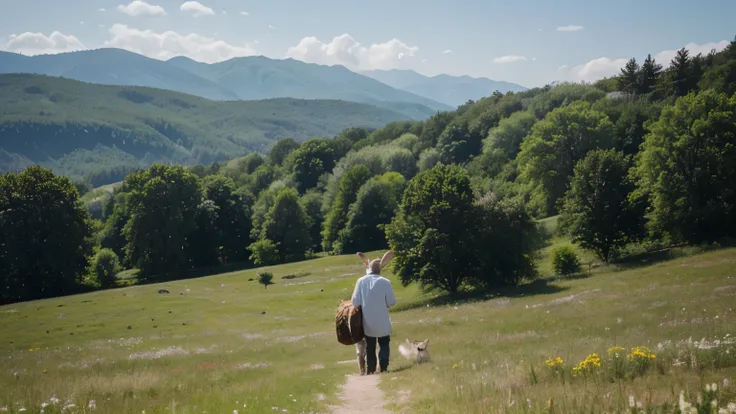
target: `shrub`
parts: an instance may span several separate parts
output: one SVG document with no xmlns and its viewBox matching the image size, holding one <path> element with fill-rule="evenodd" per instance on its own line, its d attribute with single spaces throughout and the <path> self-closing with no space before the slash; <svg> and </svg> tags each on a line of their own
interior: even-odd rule
<svg viewBox="0 0 736 414">
<path fill-rule="evenodd" d="M 249 259 L 253 261 L 254 264 L 258 266 L 263 265 L 270 265 L 278 263 L 279 253 L 277 246 L 270 240 L 265 239 L 254 242 L 247 248 L 251 253 Z"/>
<path fill-rule="evenodd" d="M 117 281 L 117 273 L 119 273 L 121 269 L 118 257 L 110 248 L 102 248 L 96 255 L 93 260 L 92 267 L 92 273 L 100 287 L 107 288 L 115 286 Z"/>
<path fill-rule="evenodd" d="M 263 285 L 264 285 L 264 289 L 267 289 L 267 286 L 273 284 L 273 274 L 269 272 L 260 272 L 258 275 L 258 282 Z"/>
<path fill-rule="evenodd" d="M 553 255 L 553 268 L 556 275 L 565 276 L 574 274 L 579 272 L 580 266 L 580 261 L 574 249 L 568 246 L 563 246 L 554 250 Z"/>
</svg>

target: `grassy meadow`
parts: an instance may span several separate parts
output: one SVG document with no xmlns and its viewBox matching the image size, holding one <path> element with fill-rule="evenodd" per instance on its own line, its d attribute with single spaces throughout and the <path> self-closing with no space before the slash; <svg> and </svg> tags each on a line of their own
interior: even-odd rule
<svg viewBox="0 0 736 414">
<path fill-rule="evenodd" d="M 380 378 L 389 410 L 414 413 L 555 412 L 630 412 L 630 399 L 652 412 L 677 406 L 681 390 L 693 404 L 706 384 L 717 383 L 720 405 L 736 399 L 731 381 L 736 373 L 736 343 L 732 338 L 736 325 L 731 312 L 736 303 L 736 249 L 688 252 L 666 260 L 596 268 L 576 278 L 556 279 L 550 276 L 549 250 L 566 242 L 559 239 L 545 251 L 540 280 L 493 297 L 451 300 L 421 293 L 416 286 L 404 288 L 388 271 L 386 276 L 393 280 L 399 304 L 393 309 L 392 370 Z M 12 413 L 66 412 L 137 413 L 329 412 L 346 374 L 358 373 L 354 348 L 336 342 L 333 319 L 340 299 L 349 298 L 356 279 L 365 272 L 356 256 L 348 255 L 271 267 L 275 283 L 266 289 L 256 281 L 257 269 L 160 284 L 136 286 L 0 307 L 0 408 Z M 401 357 L 397 348 L 402 339 L 430 339 L 431 363 L 415 366 Z M 574 375 L 572 368 L 594 352 L 601 357 L 600 367 L 590 360 L 585 375 Z M 637 346 L 646 346 L 652 352 L 638 364 L 625 357 Z M 620 359 L 609 358 L 608 348 L 621 345 Z"/>
</svg>

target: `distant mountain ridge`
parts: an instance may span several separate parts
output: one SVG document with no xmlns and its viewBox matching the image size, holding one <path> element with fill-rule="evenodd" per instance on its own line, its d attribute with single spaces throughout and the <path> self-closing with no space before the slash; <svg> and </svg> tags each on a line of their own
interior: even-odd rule
<svg viewBox="0 0 736 414">
<path fill-rule="evenodd" d="M 353 72 L 342 66 L 326 66 L 307 63 L 292 59 L 277 60 L 261 56 L 237 58 L 213 64 L 202 63 L 183 57 L 162 61 L 120 49 L 103 48 L 99 49 L 49 55 L 27 56 L 5 52 L 0 53 L 0 73 L 28 73 L 62 77 L 86 82 L 110 85 L 139 86 L 170 90 L 194 95 L 213 100 L 251 100 L 287 97 L 301 99 L 335 99 L 370 104 L 402 113 L 409 119 L 424 119 L 439 111 L 455 109 L 453 107 L 382 83 L 372 78 Z"/>
<path fill-rule="evenodd" d="M 523 86 L 509 82 L 492 80 L 487 78 L 476 78 L 468 76 L 454 76 L 443 74 L 430 77 L 423 75 L 411 70 L 380 70 L 362 71 L 361 73 L 392 87 L 403 90 L 456 107 L 463 104 L 469 100 L 476 100 L 490 95 L 497 90 L 502 93 L 511 92 L 521 92 L 529 89 Z"/>
</svg>

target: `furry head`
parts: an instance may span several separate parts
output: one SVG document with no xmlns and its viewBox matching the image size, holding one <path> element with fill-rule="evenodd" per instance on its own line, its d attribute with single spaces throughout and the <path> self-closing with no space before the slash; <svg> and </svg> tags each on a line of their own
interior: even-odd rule
<svg viewBox="0 0 736 414">
<path fill-rule="evenodd" d="M 385 253 L 381 259 L 375 259 L 371 260 L 364 254 L 360 252 L 356 254 L 361 258 L 366 267 L 366 270 L 373 274 L 380 274 L 381 270 L 388 264 L 393 257 L 394 251 L 390 250 Z"/>
<path fill-rule="evenodd" d="M 399 345 L 399 351 L 406 359 L 413 360 L 417 363 L 421 363 L 428 362 L 430 359 L 428 348 L 429 339 L 425 339 L 424 341 L 410 341 L 406 338 L 405 341 Z"/>
</svg>

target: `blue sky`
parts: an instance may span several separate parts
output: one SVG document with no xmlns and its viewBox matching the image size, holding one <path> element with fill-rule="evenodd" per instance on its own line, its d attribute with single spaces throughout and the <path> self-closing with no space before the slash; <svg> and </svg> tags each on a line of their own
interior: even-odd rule
<svg viewBox="0 0 736 414">
<path fill-rule="evenodd" d="M 49 53 L 103 47 L 119 47 L 160 59 L 183 54 L 200 61 L 214 62 L 237 56 L 260 55 L 276 58 L 292 57 L 321 64 L 342 64 L 354 70 L 383 69 L 412 69 L 426 75 L 446 74 L 479 76 L 537 86 L 556 80 L 593 80 L 614 73 L 631 56 L 640 60 L 650 53 L 666 64 L 676 49 L 686 46 L 697 52 L 723 48 L 736 34 L 736 0 L 665 0 L 572 1 L 514 0 L 505 2 L 489 0 L 383 0 L 361 1 L 351 0 L 269 1 L 203 0 L 196 2 L 181 0 L 25 0 L 16 1 L 2 0 L 4 12 L 0 16 L 0 49 L 27 54 Z"/>
</svg>

